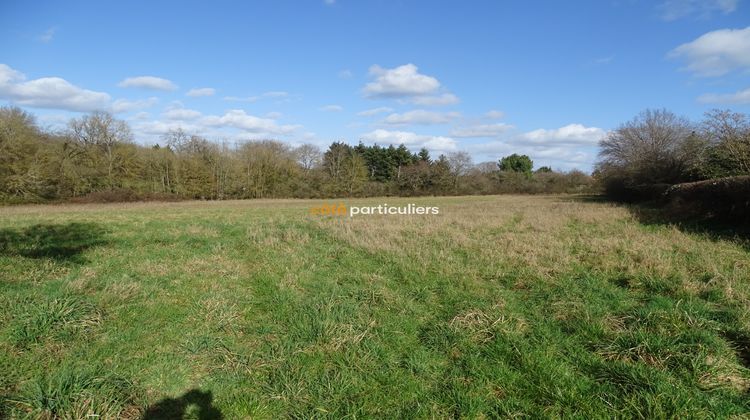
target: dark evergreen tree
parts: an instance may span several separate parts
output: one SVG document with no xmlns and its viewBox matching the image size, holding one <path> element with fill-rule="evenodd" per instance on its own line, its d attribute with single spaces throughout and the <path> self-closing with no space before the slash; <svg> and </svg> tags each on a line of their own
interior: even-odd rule
<svg viewBox="0 0 750 420">
<path fill-rule="evenodd" d="M 514 153 L 514 154 L 504 157 L 499 161 L 498 166 L 501 171 L 508 172 L 516 172 L 528 174 L 532 174 L 531 173 L 533 166 L 533 161 L 526 155 L 519 155 Z"/>
</svg>

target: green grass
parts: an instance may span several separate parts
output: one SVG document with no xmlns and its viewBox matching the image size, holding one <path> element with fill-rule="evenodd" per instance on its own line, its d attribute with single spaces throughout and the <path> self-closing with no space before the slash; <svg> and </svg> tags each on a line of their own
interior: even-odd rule
<svg viewBox="0 0 750 420">
<path fill-rule="evenodd" d="M 310 216 L 309 208 L 321 202 L 293 200 L 11 207 L 0 209 L 0 418 L 79 418 L 98 413 L 102 418 L 164 418 L 184 414 L 186 418 L 367 417 L 390 418 L 483 417 L 640 417 L 645 418 L 742 416 L 750 412 L 750 247 L 743 239 L 721 239 L 664 225 L 643 225 L 624 208 L 563 197 L 499 197 L 349 200 L 346 204 L 371 203 L 439 205 L 440 216 L 362 216 L 351 218 Z"/>
</svg>

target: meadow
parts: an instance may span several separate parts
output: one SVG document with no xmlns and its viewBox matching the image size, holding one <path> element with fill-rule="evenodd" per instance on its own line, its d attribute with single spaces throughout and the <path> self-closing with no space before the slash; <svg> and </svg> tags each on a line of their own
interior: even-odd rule
<svg viewBox="0 0 750 420">
<path fill-rule="evenodd" d="M 334 418 L 559 417 L 722 418 L 747 416 L 750 411 L 750 244 L 745 238 L 699 232 L 664 223 L 646 223 L 634 209 L 572 196 L 504 196 L 345 199 L 348 205 L 407 205 L 440 206 L 440 215 L 329 217 L 310 214 L 322 200 L 273 200 L 24 206 L 0 207 L 0 418 L 84 418 L 92 413 L 104 418 Z"/>
</svg>

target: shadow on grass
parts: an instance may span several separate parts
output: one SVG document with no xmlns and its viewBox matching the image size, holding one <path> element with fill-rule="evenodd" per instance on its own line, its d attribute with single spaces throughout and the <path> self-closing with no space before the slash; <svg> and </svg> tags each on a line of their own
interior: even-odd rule
<svg viewBox="0 0 750 420">
<path fill-rule="evenodd" d="M 739 360 L 744 367 L 750 369 L 750 335 L 744 333 L 740 331 L 728 331 L 724 333 L 724 337 L 731 343 Z"/>
<path fill-rule="evenodd" d="M 750 226 L 737 223 L 736 224 L 718 220 L 713 220 L 709 218 L 683 218 L 676 214 L 668 212 L 656 205 L 652 204 L 631 204 L 627 206 L 630 213 L 634 215 L 641 224 L 648 225 L 667 225 L 674 226 L 684 232 L 700 234 L 705 236 L 713 240 L 729 240 L 737 242 L 744 246 L 745 248 L 750 249 Z"/>
<path fill-rule="evenodd" d="M 21 256 L 29 258 L 49 258 L 61 262 L 85 263 L 81 256 L 84 251 L 92 247 L 105 244 L 104 236 L 106 232 L 99 225 L 91 223 L 78 223 L 74 222 L 66 224 L 40 224 L 18 229 L 0 229 L 0 256 Z"/>
<path fill-rule="evenodd" d="M 149 407 L 142 418 L 144 420 L 171 419 L 182 419 L 185 415 L 189 413 L 191 418 L 196 418 L 202 420 L 208 420 L 223 419 L 222 413 L 212 405 L 213 396 L 210 391 L 203 392 L 197 389 L 192 389 L 178 398 L 166 398 Z"/>
<path fill-rule="evenodd" d="M 750 225 L 739 223 L 731 223 L 709 218 L 684 217 L 672 211 L 668 211 L 657 202 L 627 203 L 609 199 L 603 195 L 575 195 L 577 196 L 566 197 L 565 200 L 586 203 L 609 203 L 624 207 L 642 224 L 646 226 L 673 226 L 684 232 L 702 235 L 713 241 L 721 240 L 734 242 L 750 251 Z"/>
<path fill-rule="evenodd" d="M 611 202 L 606 196 L 598 194 L 578 194 L 574 195 L 567 196 L 561 201 L 571 201 L 589 203 L 604 203 Z"/>
</svg>

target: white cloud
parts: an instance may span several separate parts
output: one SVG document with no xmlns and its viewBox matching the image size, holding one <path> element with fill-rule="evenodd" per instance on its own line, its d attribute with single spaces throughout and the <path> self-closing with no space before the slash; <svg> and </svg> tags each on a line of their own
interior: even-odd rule
<svg viewBox="0 0 750 420">
<path fill-rule="evenodd" d="M 24 74 L 4 64 L 0 64 L 0 97 L 16 104 L 39 108 L 44 108 L 86 112 L 107 109 L 111 97 L 106 93 L 87 90 L 74 85 L 64 79 L 57 77 L 45 77 L 27 81 Z"/>
<path fill-rule="evenodd" d="M 427 96 L 416 96 L 409 99 L 409 101 L 413 103 L 418 105 L 431 106 L 439 106 L 456 104 L 460 102 L 459 98 L 455 95 L 450 93 L 439 94 L 441 95 Z"/>
<path fill-rule="evenodd" d="M 464 127 L 460 127 L 453 130 L 449 133 L 452 137 L 467 138 L 471 138 L 496 137 L 508 131 L 513 128 L 513 126 L 505 123 L 498 123 L 494 124 L 482 124 Z"/>
<path fill-rule="evenodd" d="M 117 85 L 124 88 L 139 88 L 166 91 L 173 91 L 177 89 L 177 86 L 171 81 L 167 79 L 151 76 L 140 76 L 136 77 L 126 78 Z"/>
<path fill-rule="evenodd" d="M 737 69 L 750 69 L 750 26 L 743 29 L 722 29 L 709 32 L 690 42 L 681 45 L 670 52 L 668 56 L 674 58 L 683 58 L 687 63 L 685 69 L 704 77 L 712 77 L 721 76 Z"/>
<path fill-rule="evenodd" d="M 418 73 L 418 67 L 413 64 L 406 64 L 392 69 L 386 69 L 376 65 L 371 66 L 369 70 L 370 75 L 376 79 L 373 82 L 367 83 L 363 90 L 365 96 L 373 98 L 397 98 L 429 95 L 435 93 L 441 86 L 439 81 L 433 77 Z"/>
<path fill-rule="evenodd" d="M 344 69 L 338 72 L 338 77 L 342 79 L 349 79 L 353 77 L 353 73 L 348 69 Z"/>
<path fill-rule="evenodd" d="M 329 112 L 339 112 L 343 111 L 343 107 L 339 105 L 331 104 L 332 105 L 327 105 L 320 108 L 319 109 L 320 111 Z"/>
<path fill-rule="evenodd" d="M 734 12 L 737 8 L 738 0 L 666 0 L 658 6 L 661 12 L 661 17 L 667 21 L 671 21 L 691 16 L 696 16 L 700 18 L 706 18 L 716 12 L 727 14 Z"/>
<path fill-rule="evenodd" d="M 45 129 L 57 130 L 61 130 L 66 128 L 71 118 L 71 114 L 65 113 L 63 114 L 43 114 L 36 117 L 38 124 Z"/>
<path fill-rule="evenodd" d="M 223 116 L 208 116 L 201 119 L 200 122 L 205 125 L 214 127 L 225 126 L 236 128 L 249 133 L 268 135 L 286 135 L 291 133 L 300 127 L 296 125 L 278 125 L 275 120 L 268 118 L 262 118 L 246 114 L 244 110 L 235 109 L 227 111 Z"/>
<path fill-rule="evenodd" d="M 282 113 L 278 112 L 269 112 L 265 114 L 266 119 L 267 118 L 274 119 L 278 119 L 282 117 Z"/>
<path fill-rule="evenodd" d="M 379 144 L 391 144 L 396 145 L 403 144 L 413 150 L 425 147 L 431 151 L 442 152 L 452 151 L 456 149 L 456 144 L 455 140 L 449 137 L 439 136 L 422 135 L 406 131 L 397 131 L 377 129 L 373 131 L 360 136 L 363 140 Z"/>
<path fill-rule="evenodd" d="M 146 120 L 131 119 L 136 136 L 143 141 L 158 141 L 160 136 L 171 130 L 181 129 L 190 134 L 200 135 L 212 139 L 229 139 L 237 141 L 252 139 L 265 139 L 291 135 L 303 126 L 296 125 L 280 125 L 272 118 L 263 118 L 247 114 L 244 110 L 230 110 L 222 115 L 203 115 L 199 111 L 182 108 L 180 102 L 175 102 L 166 109 L 162 115 L 163 119 L 159 120 L 150 119 Z"/>
<path fill-rule="evenodd" d="M 491 119 L 495 119 L 495 120 L 504 118 L 505 117 L 505 113 L 501 111 L 495 110 L 491 110 L 484 114 L 485 118 Z"/>
<path fill-rule="evenodd" d="M 180 101 L 178 100 L 174 100 L 170 102 L 168 106 L 168 109 L 180 108 L 184 108 L 184 104 Z"/>
<path fill-rule="evenodd" d="M 369 109 L 364 111 L 358 112 L 357 115 L 360 116 L 368 117 L 378 115 L 378 114 L 392 112 L 393 110 L 392 108 L 388 107 L 379 107 L 377 108 Z"/>
<path fill-rule="evenodd" d="M 750 104 L 750 88 L 733 93 L 727 94 L 707 94 L 701 95 L 698 99 L 699 102 L 704 103 L 729 104 Z"/>
<path fill-rule="evenodd" d="M 600 139 L 606 134 L 605 130 L 595 127 L 587 127 L 581 124 L 569 124 L 556 129 L 538 129 L 478 144 L 469 144 L 465 148 L 473 154 L 495 160 L 513 153 L 524 154 L 530 156 L 537 167 L 545 165 L 560 169 L 577 169 L 590 170 L 596 156 L 596 147 Z"/>
<path fill-rule="evenodd" d="M 195 110 L 183 108 L 171 108 L 164 112 L 163 115 L 166 118 L 170 120 L 178 120 L 183 121 L 194 120 L 202 116 L 201 112 Z"/>
<path fill-rule="evenodd" d="M 50 27 L 38 37 L 39 41 L 43 43 L 48 43 L 52 41 L 57 30 L 57 28 L 55 27 Z"/>
<path fill-rule="evenodd" d="M 489 159 L 496 162 L 503 157 L 515 153 L 528 155 L 534 162 L 534 167 L 537 168 L 541 166 L 550 166 L 555 169 L 577 169 L 590 170 L 596 155 L 595 151 L 586 148 L 565 146 L 552 146 L 519 144 L 513 141 L 494 140 L 486 143 L 474 144 L 468 145 L 465 149 L 481 159 Z"/>
<path fill-rule="evenodd" d="M 419 73 L 418 67 L 410 63 L 391 69 L 386 69 L 376 65 L 370 66 L 369 73 L 374 81 L 367 83 L 362 90 L 365 97 L 372 99 L 396 99 L 403 103 L 411 103 L 423 106 L 438 106 L 456 104 L 461 100 L 455 95 L 444 91 L 436 78 Z"/>
<path fill-rule="evenodd" d="M 200 97 L 213 96 L 216 92 L 214 88 L 194 88 L 189 90 L 186 94 L 187 96 L 194 97 Z"/>
<path fill-rule="evenodd" d="M 420 124 L 424 125 L 441 124 L 445 124 L 450 122 L 455 119 L 460 117 L 460 113 L 456 112 L 449 112 L 445 113 L 422 110 L 413 110 L 401 114 L 395 113 L 388 115 L 381 123 L 392 125 L 399 125 Z"/>
<path fill-rule="evenodd" d="M 580 124 L 571 124 L 555 129 L 538 129 L 522 134 L 521 138 L 533 144 L 573 145 L 589 145 L 596 146 L 606 133 L 603 129 L 596 127 L 586 127 Z"/>
<path fill-rule="evenodd" d="M 270 112 L 264 118 L 246 114 L 244 110 L 230 110 L 222 115 L 204 115 L 195 110 L 187 109 L 178 101 L 174 101 L 162 113 L 161 120 L 152 118 L 148 113 L 140 112 L 130 115 L 127 119 L 133 125 L 133 130 L 141 141 L 151 141 L 158 140 L 158 136 L 172 129 L 182 128 L 187 132 L 217 138 L 231 138 L 238 140 L 253 138 L 268 138 L 291 135 L 303 126 L 297 125 L 283 125 L 275 122 L 282 114 Z M 107 93 L 88 90 L 78 87 L 59 77 L 46 77 L 27 81 L 24 74 L 4 64 L 0 64 L 0 99 L 23 106 L 82 112 L 102 110 L 118 113 L 124 113 L 136 111 L 153 106 L 160 100 L 155 97 L 144 99 L 120 99 L 113 101 Z M 278 98 L 287 96 L 286 92 L 267 92 L 263 97 Z"/>
<path fill-rule="evenodd" d="M 205 135 L 207 132 L 205 127 L 200 125 L 177 120 L 168 121 L 154 120 L 143 120 L 132 125 L 133 132 L 135 133 L 136 138 L 143 140 L 148 139 L 148 141 L 157 141 L 158 137 L 166 133 L 180 129 L 192 135 Z"/>
<path fill-rule="evenodd" d="M 130 101 L 132 100 L 121 99 L 115 100 L 112 104 L 110 108 L 114 113 L 121 113 L 128 112 L 145 109 L 153 106 L 158 102 L 158 98 L 154 97 L 149 97 L 151 98 L 138 100 Z"/>
<path fill-rule="evenodd" d="M 137 113 L 130 118 L 133 120 L 149 120 L 150 118 L 150 114 L 147 112 L 139 112 Z"/>
</svg>

